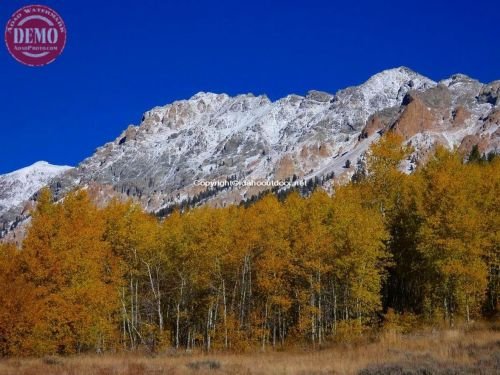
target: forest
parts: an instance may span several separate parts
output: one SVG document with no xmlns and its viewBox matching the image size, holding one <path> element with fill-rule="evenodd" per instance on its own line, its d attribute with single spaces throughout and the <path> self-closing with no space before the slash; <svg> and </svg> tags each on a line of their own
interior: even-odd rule
<svg viewBox="0 0 500 375">
<path fill-rule="evenodd" d="M 97 207 L 84 189 L 73 192 L 59 202 L 54 202 L 49 190 L 41 191 L 25 238 L 20 248 L 10 244 L 0 244 L 0 356 L 34 356 L 96 352 L 183 350 L 226 351 L 270 350 L 297 345 L 318 348 L 375 330 L 387 324 L 396 324 L 403 330 L 421 324 L 454 326 L 495 316 L 499 306 L 500 278 L 500 158 L 484 158 L 476 150 L 468 156 L 438 147 L 428 160 L 410 174 L 402 173 L 398 167 L 411 151 L 395 134 L 387 133 L 367 154 L 366 173 L 357 173 L 353 182 L 338 185 L 331 196 L 319 188 L 304 196 L 295 190 L 284 196 L 268 194 L 250 205 L 215 208 L 205 206 L 175 211 L 162 220 L 145 212 L 133 202 L 112 201 L 106 207 Z"/>
</svg>

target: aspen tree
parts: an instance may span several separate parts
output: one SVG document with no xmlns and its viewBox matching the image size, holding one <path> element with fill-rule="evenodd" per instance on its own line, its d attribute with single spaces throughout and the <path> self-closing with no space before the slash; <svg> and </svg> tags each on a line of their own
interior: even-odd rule
<svg viewBox="0 0 500 375">
<path fill-rule="evenodd" d="M 40 304 L 39 319 L 35 324 L 30 338 L 33 352 L 37 354 L 48 353 L 72 353 L 91 349 L 102 351 L 107 349 L 114 344 L 116 316 L 118 305 L 116 286 L 119 282 L 116 272 L 116 260 L 110 250 L 109 246 L 103 239 L 104 224 L 98 211 L 91 203 L 85 192 L 70 193 L 61 204 L 51 204 L 50 194 L 45 190 L 41 195 L 39 205 L 33 216 L 33 222 L 23 244 L 21 267 L 24 271 L 26 280 L 36 292 L 36 298 Z"/>
<path fill-rule="evenodd" d="M 420 240 L 419 249 L 427 261 L 431 272 L 429 296 L 433 299 L 431 309 L 440 308 L 450 324 L 454 324 L 456 315 L 462 316 L 468 321 L 478 310 L 483 300 L 487 284 L 487 268 L 484 258 L 485 244 L 481 229 L 481 214 L 474 202 L 474 192 L 478 177 L 474 170 L 463 164 L 458 154 L 439 148 L 434 156 L 424 168 L 422 172 L 425 180 L 425 189 L 423 207 L 424 222 L 420 231 Z"/>
</svg>

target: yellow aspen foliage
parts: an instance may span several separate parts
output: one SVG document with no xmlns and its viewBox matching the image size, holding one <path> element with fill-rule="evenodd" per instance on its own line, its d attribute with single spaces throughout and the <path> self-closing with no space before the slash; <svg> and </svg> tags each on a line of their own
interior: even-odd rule
<svg viewBox="0 0 500 375">
<path fill-rule="evenodd" d="M 98 351 L 108 349 L 108 344 L 114 342 L 116 315 L 118 303 L 116 290 L 120 280 L 116 272 L 116 261 L 103 237 L 104 224 L 101 216 L 84 191 L 69 194 L 61 204 L 53 204 L 48 190 L 41 194 L 39 206 L 33 216 L 33 222 L 24 242 L 19 266 L 26 282 L 34 291 L 39 310 L 36 314 L 37 318 L 30 330 L 30 336 L 27 341 L 33 354 L 54 353 L 73 353 L 91 349 Z"/>
<path fill-rule="evenodd" d="M 402 145 L 403 138 L 399 135 L 393 132 L 388 132 L 377 142 L 372 145 L 367 156 L 368 184 L 364 185 L 367 194 L 366 198 L 369 199 L 370 203 L 376 206 L 384 216 L 391 213 L 398 201 L 398 193 L 402 182 L 406 176 L 400 169 L 401 163 L 409 154 L 411 149 L 409 147 Z"/>
<path fill-rule="evenodd" d="M 500 160 L 464 163 L 463 155 L 438 148 L 427 164 L 410 174 L 403 173 L 399 167 L 409 151 L 398 136 L 389 132 L 367 154 L 368 175 L 354 183 L 335 187 L 332 196 L 319 188 L 304 197 L 296 191 L 278 194 L 284 201 L 269 193 L 248 206 L 217 208 L 207 206 L 174 211 L 160 220 L 132 202 L 111 201 L 105 208 L 98 208 L 83 191 L 71 193 L 55 204 L 48 189 L 39 192 L 37 206 L 21 249 L 7 244 L 0 245 L 0 281 L 4 287 L 0 293 L 0 356 L 133 350 L 161 351 L 170 346 L 176 350 L 268 350 L 298 344 L 320 347 L 334 341 L 349 341 L 363 334 L 366 329 L 384 323 L 386 332 L 408 332 L 422 318 L 441 316 L 453 325 L 458 319 L 470 320 L 497 313 L 500 293 Z"/>
<path fill-rule="evenodd" d="M 484 257 L 487 245 L 482 229 L 483 216 L 476 203 L 477 186 L 481 184 L 479 172 L 475 166 L 463 163 L 458 154 L 440 148 L 422 171 L 423 177 L 426 185 L 422 205 L 424 221 L 419 233 L 420 239 L 419 249 L 428 263 L 430 275 L 427 295 L 429 308 L 442 310 L 445 317 L 452 325 L 456 316 L 462 316 L 468 321 L 478 313 L 485 296 L 487 284 L 487 267 Z"/>
<path fill-rule="evenodd" d="M 364 207 L 359 191 L 355 186 L 347 186 L 337 190 L 333 200 L 333 218 L 331 228 L 333 240 L 333 251 L 335 255 L 334 271 L 341 289 L 339 294 L 343 307 L 345 319 L 353 318 L 362 319 L 369 316 L 380 309 L 382 305 L 380 293 L 383 281 L 386 276 L 386 268 L 390 260 L 390 256 L 386 251 L 384 241 L 388 239 L 388 235 L 385 229 L 382 218 L 378 210 Z"/>
<path fill-rule="evenodd" d="M 27 282 L 24 278 L 20 266 L 20 251 L 14 245 L 6 244 L 0 244 L 0 282 L 2 286 L 2 291 L 0 294 L 0 356 L 6 356 L 10 355 L 17 356 L 24 355 L 31 350 L 27 340 L 36 321 L 40 306 L 36 298 L 35 290 Z"/>
<path fill-rule="evenodd" d="M 248 210 L 253 216 L 253 221 L 258 237 L 252 256 L 252 262 L 255 268 L 255 291 L 260 314 L 259 322 L 261 330 L 260 344 L 263 350 L 269 342 L 274 346 L 280 341 L 280 327 L 281 319 L 287 315 L 292 303 L 289 295 L 291 290 L 291 281 L 289 275 L 289 267 L 291 263 L 291 253 L 290 244 L 287 238 L 288 230 L 288 218 L 284 209 L 275 196 L 267 195 Z"/>
</svg>

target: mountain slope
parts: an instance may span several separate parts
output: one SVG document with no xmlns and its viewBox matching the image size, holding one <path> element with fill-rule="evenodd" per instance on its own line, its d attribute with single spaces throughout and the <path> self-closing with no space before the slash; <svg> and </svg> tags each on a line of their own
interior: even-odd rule
<svg viewBox="0 0 500 375">
<path fill-rule="evenodd" d="M 17 216 L 22 215 L 25 210 L 25 204 L 37 191 L 48 184 L 51 180 L 72 168 L 68 166 L 60 166 L 52 165 L 44 161 L 39 161 L 30 166 L 0 176 L 0 216 L 3 220 L 0 226 L 0 232 L 7 230 L 10 223 L 16 220 Z"/>
<path fill-rule="evenodd" d="M 232 98 L 224 94 L 200 93 L 187 100 L 178 101 L 166 106 L 155 108 L 145 113 L 140 127 L 131 126 L 113 142 L 106 144 L 59 182 L 63 192 L 75 185 L 98 185 L 102 188 L 139 198 L 147 209 L 154 211 L 172 202 L 200 192 L 203 188 L 194 186 L 195 180 L 218 180 L 233 176 L 239 179 L 281 179 L 295 175 L 302 177 L 310 174 L 328 164 L 334 157 L 354 148 L 358 142 L 357 137 L 370 115 L 385 108 L 398 105 L 410 89 L 423 90 L 435 86 L 434 82 L 405 68 L 401 68 L 379 73 L 362 85 L 339 91 L 336 95 L 313 91 L 306 96 L 290 95 L 272 103 L 266 96 L 240 95 Z M 242 189 L 239 193 L 224 199 L 228 203 L 238 202 L 246 195 L 254 193 L 254 189 Z"/>
</svg>

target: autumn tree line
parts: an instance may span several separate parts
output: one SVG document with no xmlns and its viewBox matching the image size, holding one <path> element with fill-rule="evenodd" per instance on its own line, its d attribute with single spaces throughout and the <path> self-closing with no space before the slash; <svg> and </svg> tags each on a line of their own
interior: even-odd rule
<svg viewBox="0 0 500 375">
<path fill-rule="evenodd" d="M 272 349 L 297 344 L 317 347 L 349 335 L 358 335 L 381 326 L 388 311 L 399 316 L 412 316 L 422 322 L 451 325 L 476 320 L 497 312 L 500 287 L 500 160 L 473 158 L 438 148 L 428 162 L 409 175 L 397 168 L 410 152 L 396 135 L 389 134 L 372 147 L 367 157 L 367 173 L 359 174 L 355 182 L 336 187 L 331 197 L 319 188 L 305 198 L 294 191 L 281 201 L 270 193 L 249 207 L 235 206 L 224 208 L 200 207 L 182 212 L 176 211 L 162 220 L 143 212 L 137 205 L 115 201 L 103 208 L 96 207 L 84 190 L 71 193 L 62 202 L 54 203 L 48 190 L 41 192 L 29 229 L 20 249 L 8 244 L 0 246 L 0 354 L 4 356 L 105 352 L 136 349 L 158 351 L 166 348 L 216 350 Z"/>
</svg>

